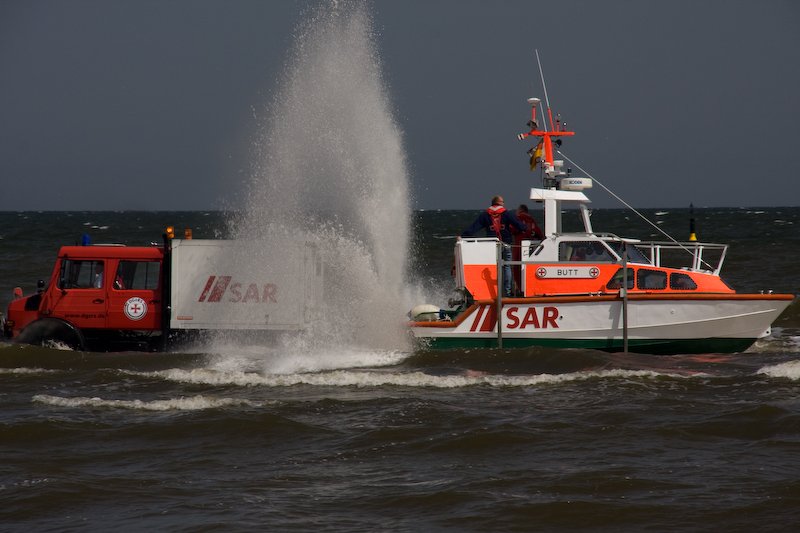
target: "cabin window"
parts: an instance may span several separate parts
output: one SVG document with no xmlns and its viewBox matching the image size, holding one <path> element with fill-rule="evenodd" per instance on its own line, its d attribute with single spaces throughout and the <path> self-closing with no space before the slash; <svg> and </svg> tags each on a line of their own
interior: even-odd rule
<svg viewBox="0 0 800 533">
<path fill-rule="evenodd" d="M 621 267 L 606 285 L 607 289 L 620 289 L 623 284 L 623 279 L 624 271 Z M 627 288 L 631 290 L 634 286 L 634 269 L 628 267 L 627 272 Z"/>
<path fill-rule="evenodd" d="M 665 289 L 667 284 L 667 275 L 664 271 L 645 269 L 639 269 L 637 273 L 637 288 L 645 290 L 656 290 Z"/>
<path fill-rule="evenodd" d="M 697 289 L 697 285 L 695 281 L 688 275 L 683 273 L 672 273 L 670 276 L 670 289 L 677 290 L 693 290 Z"/>
<path fill-rule="evenodd" d="M 64 259 L 62 262 L 58 284 L 58 288 L 65 289 L 81 289 L 102 288 L 104 283 L 104 262 L 95 260 L 76 260 Z"/>
<path fill-rule="evenodd" d="M 559 261 L 574 261 L 581 262 L 585 261 L 596 262 L 611 262 L 616 260 L 602 243 L 595 241 L 563 241 L 559 243 Z"/>
<path fill-rule="evenodd" d="M 160 269 L 160 262 L 156 261 L 120 261 L 114 283 L 114 288 L 118 290 L 155 290 L 159 287 Z"/>
</svg>

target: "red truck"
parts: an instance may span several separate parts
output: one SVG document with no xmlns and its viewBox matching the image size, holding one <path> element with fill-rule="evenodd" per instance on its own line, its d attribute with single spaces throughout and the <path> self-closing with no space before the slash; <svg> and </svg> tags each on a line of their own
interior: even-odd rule
<svg viewBox="0 0 800 533">
<path fill-rule="evenodd" d="M 279 242 L 267 239 L 247 241 L 187 239 L 171 239 L 165 235 L 164 244 L 151 246 L 94 245 L 61 247 L 48 282 L 41 283 L 37 293 L 25 297 L 18 287 L 7 311 L 2 334 L 14 342 L 41 345 L 53 343 L 88 351 L 165 351 L 176 341 L 204 332 L 227 330 L 274 333 L 303 330 L 312 319 L 322 297 L 322 264 L 317 248 L 311 244 Z"/>
</svg>

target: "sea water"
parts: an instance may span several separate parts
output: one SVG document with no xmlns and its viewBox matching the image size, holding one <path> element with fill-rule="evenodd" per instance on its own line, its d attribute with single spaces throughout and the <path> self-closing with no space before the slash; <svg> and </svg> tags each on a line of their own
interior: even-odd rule
<svg viewBox="0 0 800 533">
<path fill-rule="evenodd" d="M 772 335 L 742 354 L 652 356 L 549 349 L 419 352 L 406 348 L 372 350 L 331 342 L 328 347 L 206 346 L 166 354 L 94 353 L 0 344 L 0 497 L 2 530 L 57 530 L 158 529 L 194 531 L 203 529 L 361 531 L 588 529 L 595 530 L 787 530 L 800 519 L 798 448 L 800 440 L 800 308 L 795 302 L 776 323 Z M 195 230 L 197 239 L 227 232 L 227 213 L 27 213 L 0 213 L 0 246 L 14 261 L 0 261 L 0 295 L 5 306 L 15 283 L 32 292 L 38 277 L 46 278 L 59 245 L 89 229 L 96 241 L 142 244 L 160 234 L 166 220 Z M 750 291 L 800 292 L 795 266 L 800 259 L 798 234 L 784 229 L 800 224 L 800 208 L 724 209 L 695 209 L 702 240 L 731 243 L 722 276 L 735 287 Z M 455 235 L 477 215 L 474 211 L 413 212 L 415 239 L 421 243 L 409 273 L 433 276 L 441 287 L 452 283 L 450 269 Z M 636 229 L 623 210 L 595 210 L 593 224 L 616 233 L 648 239 L 650 228 Z M 661 227 L 674 235 L 687 228 L 688 210 L 660 209 Z"/>
</svg>

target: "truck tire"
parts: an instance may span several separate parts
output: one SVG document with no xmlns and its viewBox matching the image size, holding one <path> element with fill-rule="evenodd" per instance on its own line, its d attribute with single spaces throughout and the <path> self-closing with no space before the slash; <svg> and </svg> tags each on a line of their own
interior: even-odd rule
<svg viewBox="0 0 800 533">
<path fill-rule="evenodd" d="M 54 318 L 44 318 L 35 321 L 24 328 L 14 340 L 15 342 L 19 343 L 35 345 L 44 345 L 49 341 L 63 344 L 76 351 L 83 351 L 85 348 L 85 341 L 82 332 L 72 324 L 62 320 Z"/>
</svg>

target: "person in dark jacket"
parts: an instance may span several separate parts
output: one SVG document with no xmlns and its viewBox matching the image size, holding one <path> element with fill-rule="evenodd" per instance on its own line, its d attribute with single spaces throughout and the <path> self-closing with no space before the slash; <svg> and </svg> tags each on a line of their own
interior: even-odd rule
<svg viewBox="0 0 800 533">
<path fill-rule="evenodd" d="M 462 237 L 475 236 L 481 229 L 485 230 L 487 237 L 497 237 L 508 246 L 503 246 L 502 255 L 503 260 L 508 261 L 512 259 L 511 245 L 513 244 L 513 235 L 511 231 L 512 227 L 521 232 L 528 230 L 526 225 L 519 221 L 513 212 L 507 211 L 504 206 L 504 200 L 502 196 L 494 196 L 491 202 L 491 206 L 480 214 L 469 228 L 462 233 Z M 512 271 L 510 265 L 505 265 L 503 273 L 504 283 L 504 293 L 507 297 L 512 295 Z"/>
<path fill-rule="evenodd" d="M 544 239 L 544 235 L 534 218 L 530 215 L 529 210 L 526 204 L 521 204 L 517 209 L 516 214 L 517 218 L 527 227 L 526 231 L 520 232 L 512 227 L 511 229 L 514 239 L 512 251 L 512 257 L 514 261 L 521 261 L 521 245 L 522 241 L 535 239 L 540 241 Z M 517 288 L 521 290 L 521 266 L 514 264 L 513 271 L 514 278 Z"/>
</svg>

